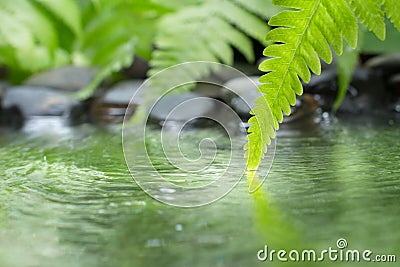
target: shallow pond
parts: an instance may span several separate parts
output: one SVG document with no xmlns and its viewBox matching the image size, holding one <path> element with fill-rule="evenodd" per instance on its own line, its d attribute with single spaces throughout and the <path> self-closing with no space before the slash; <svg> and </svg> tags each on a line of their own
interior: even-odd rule
<svg viewBox="0 0 400 267">
<path fill-rule="evenodd" d="M 227 195 L 215 203 L 196 208 L 179 208 L 166 205 L 152 199 L 135 184 L 127 168 L 123 155 L 120 128 L 100 129 L 86 125 L 73 128 L 64 127 L 50 117 L 41 127 L 38 121 L 29 123 L 23 132 L 4 134 L 0 137 L 1 178 L 0 191 L 0 267 L 41 266 L 192 266 L 288 266 L 276 259 L 259 262 L 256 254 L 267 245 L 269 250 L 295 250 L 314 249 L 318 252 L 328 248 L 337 249 L 337 239 L 346 239 L 348 249 L 371 250 L 373 254 L 395 255 L 400 262 L 400 215 L 399 126 L 340 123 L 323 127 L 314 133 L 282 132 L 277 142 L 275 159 L 268 177 L 261 191 L 251 195 L 247 191 L 247 183 L 244 179 Z M 197 155 L 197 139 L 203 136 L 215 136 L 223 148 L 227 138 L 217 129 L 186 132 L 182 145 Z M 327 256 L 323 262 L 296 263 L 299 266 L 357 266 L 366 264 L 332 261 Z M 230 149 L 218 149 L 220 159 L 230 156 Z M 176 173 L 173 168 L 160 167 L 164 173 Z M 201 175 L 195 178 L 185 177 L 191 182 L 202 182 Z M 205 183 L 214 175 L 210 170 L 204 178 Z M 397 266 L 398 262 L 378 264 L 384 266 Z M 173 197 L 173 193 L 167 191 L 159 193 Z M 216 165 L 215 174 L 220 171 Z"/>
</svg>

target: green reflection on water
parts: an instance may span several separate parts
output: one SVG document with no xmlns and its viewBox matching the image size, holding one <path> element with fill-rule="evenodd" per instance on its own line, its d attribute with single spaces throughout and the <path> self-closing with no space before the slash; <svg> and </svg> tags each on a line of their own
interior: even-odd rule
<svg viewBox="0 0 400 267">
<path fill-rule="evenodd" d="M 255 254 L 267 244 L 272 250 L 313 248 L 319 250 L 335 247 L 337 238 L 346 238 L 351 249 L 369 249 L 376 253 L 400 255 L 400 233 L 398 229 L 400 216 L 399 148 L 396 144 L 399 137 L 399 127 L 373 127 L 350 125 L 338 125 L 318 135 L 289 135 L 279 138 L 274 165 L 263 189 L 252 195 L 247 193 L 247 184 L 244 180 L 228 195 L 214 204 L 194 209 L 184 209 L 167 206 L 153 200 L 139 189 L 130 176 L 125 164 L 121 148 L 120 129 L 102 130 L 85 126 L 73 129 L 69 134 L 37 135 L 22 132 L 16 136 L 3 136 L 0 140 L 1 175 L 0 216 L 0 266 L 247 266 L 288 266 L 278 262 L 259 262 Z M 336 263 L 325 262 L 311 264 L 299 263 L 298 266 L 356 266 L 364 264 Z M 193 146 L 193 158 L 198 155 L 197 145 L 189 135 L 186 144 L 188 157 Z M 192 133 L 199 136 L 220 134 L 212 130 L 202 131 Z M 222 149 L 218 151 L 220 158 L 231 151 Z M 381 264 L 385 266 L 396 266 L 396 264 Z"/>
</svg>

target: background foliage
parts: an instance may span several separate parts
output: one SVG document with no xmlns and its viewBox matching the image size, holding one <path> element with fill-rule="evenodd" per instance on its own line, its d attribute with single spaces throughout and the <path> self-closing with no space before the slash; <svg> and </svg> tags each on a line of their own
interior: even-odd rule
<svg viewBox="0 0 400 267">
<path fill-rule="evenodd" d="M 18 0 L 14 1 L 0 0 L 0 14 L 2 21 L 0 28 L 0 64 L 6 65 L 10 71 L 12 79 L 16 82 L 20 82 L 32 73 L 69 64 L 81 66 L 96 66 L 99 71 L 92 84 L 79 93 L 80 97 L 85 98 L 91 95 L 101 81 L 110 74 L 130 65 L 135 54 L 150 61 L 153 73 L 164 68 L 186 61 L 205 60 L 221 62 L 228 64 L 233 64 L 233 49 L 237 49 L 250 61 L 254 61 L 254 57 L 251 37 L 265 44 L 265 32 L 268 28 L 266 19 L 276 13 L 278 9 L 270 1 L 256 0 L 173 0 L 169 1 L 153 0 L 33 0 Z"/>
</svg>

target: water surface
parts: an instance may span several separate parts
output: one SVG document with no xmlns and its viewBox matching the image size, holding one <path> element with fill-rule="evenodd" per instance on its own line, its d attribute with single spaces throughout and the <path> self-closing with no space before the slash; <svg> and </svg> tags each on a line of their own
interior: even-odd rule
<svg viewBox="0 0 400 267">
<path fill-rule="evenodd" d="M 86 125 L 73 128 L 65 127 L 50 119 L 42 128 L 37 121 L 19 133 L 3 134 L 0 138 L 0 157 L 2 161 L 0 169 L 0 267 L 39 266 L 192 266 L 288 266 L 278 261 L 258 262 L 256 253 L 266 245 L 272 249 L 325 249 L 336 246 L 338 238 L 345 238 L 350 249 L 371 250 L 376 254 L 395 254 L 400 261 L 400 209 L 399 152 L 398 142 L 400 134 L 398 125 L 339 123 L 325 127 L 313 133 L 282 133 L 277 143 L 275 160 L 263 189 L 256 194 L 248 194 L 246 181 L 242 180 L 232 192 L 216 203 L 197 208 L 186 209 L 168 206 L 152 199 L 134 183 L 123 158 L 120 127 L 102 129 Z M 216 175 L 231 152 L 223 147 L 229 142 L 219 129 L 198 130 L 186 132 L 182 144 L 188 156 L 198 157 L 198 138 L 213 135 L 220 146 L 218 153 L 221 164 L 213 166 Z M 161 171 L 180 181 L 201 184 L 212 179 L 213 171 L 208 172 L 206 176 L 182 177 L 171 167 L 159 165 Z M 358 266 L 366 263 L 334 263 L 327 261 L 305 265 L 309 266 Z M 397 266 L 396 263 L 379 263 L 383 266 Z M 159 156 L 156 148 L 153 157 Z M 166 191 L 159 194 L 172 194 Z"/>
</svg>

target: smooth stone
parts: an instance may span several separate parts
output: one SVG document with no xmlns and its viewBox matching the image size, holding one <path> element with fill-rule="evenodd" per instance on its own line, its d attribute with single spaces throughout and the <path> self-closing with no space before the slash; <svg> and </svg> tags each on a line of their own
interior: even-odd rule
<svg viewBox="0 0 400 267">
<path fill-rule="evenodd" d="M 140 105 L 142 97 L 141 95 L 135 95 L 138 89 L 144 84 L 144 80 L 140 79 L 136 79 L 134 80 L 128 80 L 120 82 L 116 84 L 106 91 L 103 96 L 93 102 L 90 109 L 90 115 L 92 119 L 95 123 L 104 124 L 111 124 L 122 123 L 124 119 L 125 115 L 129 118 L 133 115 L 138 105 Z M 130 104 L 131 99 L 134 95 L 136 96 Z"/>
<path fill-rule="evenodd" d="M 25 116 L 36 116 L 45 115 L 54 116 L 67 115 L 72 106 L 80 103 L 69 93 L 60 91 L 56 89 L 43 87 L 25 86 L 9 87 L 4 94 L 2 102 L 3 109 L 8 109 L 14 106 L 21 110 L 22 114 Z"/>
<path fill-rule="evenodd" d="M 260 76 L 264 73 L 258 69 L 258 65 L 254 64 L 250 64 L 246 62 L 238 62 L 234 64 L 233 67 L 238 70 L 244 74 L 248 76 Z M 236 77 L 238 77 L 238 74 L 236 74 Z"/>
<path fill-rule="evenodd" d="M 24 117 L 20 109 L 15 106 L 12 107 L 3 109 L 0 106 L 0 131 L 3 127 L 7 128 L 12 129 L 18 129 L 22 127 L 24 123 Z"/>
<path fill-rule="evenodd" d="M 255 89 L 261 84 L 258 76 L 251 76 L 250 79 L 244 77 L 231 80 L 225 84 L 225 88 L 230 88 L 231 92 L 227 93 L 225 101 L 236 111 L 243 121 L 247 121 L 251 116 L 249 110 L 255 106 L 254 102 L 259 97 L 263 95 Z M 314 119 L 316 116 L 316 112 L 319 107 L 319 105 L 312 95 L 308 94 L 304 94 L 302 97 L 298 98 L 295 106 L 291 108 L 291 116 L 284 116 L 283 124 L 293 124 L 294 127 L 298 127 L 301 123 L 307 122 L 307 125 L 311 125 L 315 124 Z"/>
<path fill-rule="evenodd" d="M 101 102 L 107 104 L 115 104 L 128 105 L 131 99 L 137 90 L 141 87 L 144 82 L 141 78 L 136 80 L 128 80 L 120 82 L 116 84 L 106 91 L 104 95 L 101 99 Z M 139 105 L 141 101 L 141 96 L 136 96 L 132 104 L 136 104 Z"/>
<path fill-rule="evenodd" d="M 54 88 L 75 92 L 81 89 L 90 84 L 96 74 L 96 70 L 88 67 L 68 66 L 54 69 L 37 74 L 29 78 L 24 84 L 30 86 L 38 86 Z"/>
<path fill-rule="evenodd" d="M 371 94 L 380 99 L 382 98 L 381 94 L 384 90 L 381 83 L 381 78 L 375 76 L 373 71 L 363 68 L 357 68 L 354 72 L 351 82 L 347 90 L 346 96 L 339 109 L 339 111 L 343 111 L 353 113 L 359 113 L 366 109 L 371 99 L 366 95 Z M 309 84 L 303 84 L 304 89 L 304 93 L 307 93 L 315 95 L 323 111 L 331 111 L 336 99 L 338 91 L 338 74 L 336 69 L 329 69 L 324 71 L 319 75 L 312 75 Z M 381 88 L 377 90 L 372 88 Z"/>
<path fill-rule="evenodd" d="M 0 66 L 0 79 L 7 79 L 9 75 L 8 70 L 5 66 Z"/>
<path fill-rule="evenodd" d="M 115 104 L 106 104 L 99 101 L 94 101 L 90 109 L 90 118 L 92 122 L 99 124 L 115 124 L 123 122 L 126 114 L 128 120 L 133 115 L 136 109 L 137 105 Z"/>
<path fill-rule="evenodd" d="M 393 97 L 398 98 L 400 98 L 400 73 L 397 73 L 389 78 L 388 85 L 390 91 L 393 95 Z"/>
<path fill-rule="evenodd" d="M 250 111 L 255 105 L 255 100 L 261 96 L 263 96 L 258 92 L 254 90 L 242 93 L 239 97 L 233 97 L 229 103 L 232 107 L 238 114 L 240 117 L 246 120 L 250 118 Z"/>
<path fill-rule="evenodd" d="M 316 114 L 317 109 L 319 108 L 319 104 L 312 95 L 308 94 L 303 94 L 303 95 L 297 98 L 295 106 L 291 106 L 291 115 L 287 116 L 285 114 L 283 121 L 283 123 L 291 123 L 304 122 L 306 118 L 307 119 L 311 118 L 312 116 Z"/>
<path fill-rule="evenodd" d="M 322 71 L 320 75 L 315 75 L 314 73 L 311 77 L 310 81 L 307 83 L 303 83 L 303 87 L 305 92 L 309 93 L 328 94 L 332 94 L 336 92 L 337 88 L 337 76 L 338 74 L 336 69 L 327 69 L 329 70 Z"/>
<path fill-rule="evenodd" d="M 323 71 L 318 75 L 313 74 L 309 82 L 307 83 L 303 83 L 304 92 L 308 93 L 329 94 L 331 96 L 332 92 L 336 93 L 338 84 L 337 86 L 338 73 L 336 69 L 329 69 Z M 369 71 L 365 69 L 361 68 L 356 68 L 353 74 L 352 78 L 352 82 L 365 81 L 369 80 Z"/>
<path fill-rule="evenodd" d="M 369 71 L 367 78 L 354 77 L 348 89 L 346 96 L 338 110 L 338 113 L 361 114 L 370 114 L 374 112 L 379 109 L 384 108 L 385 104 L 386 91 L 384 83 L 380 75 L 373 71 Z M 331 100 L 334 101 L 335 99 Z"/>
<path fill-rule="evenodd" d="M 226 93 L 235 93 L 239 95 L 246 92 L 251 91 L 255 91 L 253 90 L 262 84 L 259 81 L 260 76 L 249 76 L 247 77 L 238 77 L 230 80 L 223 85 L 224 89 Z"/>
<path fill-rule="evenodd" d="M 257 69 L 257 66 L 253 65 L 245 64 L 241 63 L 237 63 L 232 67 L 223 67 L 211 73 L 208 78 L 204 79 L 207 81 L 209 80 L 214 81 L 221 85 L 231 80 L 239 77 L 243 77 L 245 75 L 255 75 L 260 76 L 261 72 Z"/>
<path fill-rule="evenodd" d="M 134 60 L 132 64 L 132 65 L 127 68 L 126 67 L 123 71 L 124 75 L 130 79 L 143 79 L 147 78 L 147 73 L 150 69 L 148 62 L 140 57 L 135 56 Z"/>
<path fill-rule="evenodd" d="M 235 110 L 242 119 L 247 120 L 250 116 L 249 111 L 255 106 L 254 101 L 259 97 L 263 95 L 257 91 L 257 87 L 261 84 L 258 76 L 250 76 L 248 77 L 240 77 L 232 79 L 225 83 L 223 89 L 224 91 L 223 100 Z"/>
<path fill-rule="evenodd" d="M 164 96 L 159 100 L 156 103 L 152 108 L 150 112 L 149 117 L 151 120 L 163 123 L 167 121 L 186 122 L 192 119 L 201 117 L 202 116 L 206 116 L 213 110 L 214 106 L 213 100 L 204 97 L 198 94 L 190 92 L 182 93 L 171 94 Z"/>
<path fill-rule="evenodd" d="M 400 100 L 398 100 L 393 106 L 393 110 L 398 113 L 400 113 Z"/>
<path fill-rule="evenodd" d="M 228 67 L 223 67 L 225 68 L 222 68 L 218 71 L 216 71 L 210 74 L 211 80 L 213 80 L 217 81 L 222 84 L 232 79 L 237 78 L 240 74 L 238 71 L 232 68 Z"/>
<path fill-rule="evenodd" d="M 396 53 L 394 54 L 384 54 L 374 57 L 370 59 L 365 62 L 365 67 L 370 69 L 379 70 L 381 71 L 384 76 L 391 75 L 400 72 L 400 53 Z"/>
<path fill-rule="evenodd" d="M 205 96 L 220 100 L 223 98 L 224 94 L 223 88 L 221 83 L 218 81 L 213 81 L 209 80 L 209 82 L 198 82 L 195 87 L 196 88 L 193 88 L 192 92 Z"/>
<path fill-rule="evenodd" d="M 0 80 L 0 99 L 6 89 L 11 85 L 6 81 L 4 81 Z"/>
<path fill-rule="evenodd" d="M 90 114 L 90 109 L 94 101 L 93 97 L 87 99 L 73 105 L 71 107 L 67 115 L 69 125 L 74 126 L 92 122 Z"/>
</svg>

